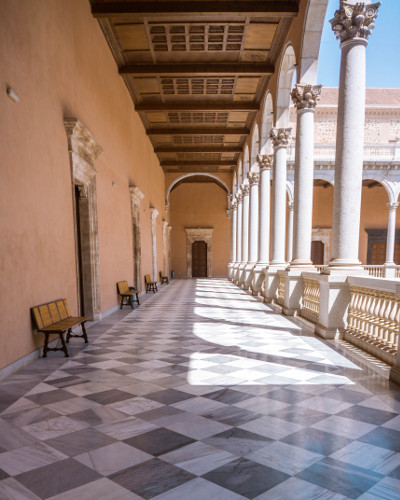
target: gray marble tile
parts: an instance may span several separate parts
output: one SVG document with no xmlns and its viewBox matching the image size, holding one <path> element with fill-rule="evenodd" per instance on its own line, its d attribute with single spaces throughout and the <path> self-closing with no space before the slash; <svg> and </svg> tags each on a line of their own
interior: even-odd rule
<svg viewBox="0 0 400 500">
<path fill-rule="evenodd" d="M 46 465 L 68 458 L 64 453 L 53 448 L 45 443 L 37 443 L 24 447 L 11 451 L 0 454 L 0 467 L 10 475 L 15 475 Z"/>
<path fill-rule="evenodd" d="M 36 495 L 12 477 L 0 481 L 0 498 L 6 500 L 40 500 L 42 497 Z"/>
<path fill-rule="evenodd" d="M 204 500 L 205 498 L 209 498 L 217 500 L 242 500 L 246 498 L 223 488 L 202 478 L 197 478 L 155 497 L 153 497 L 153 500 L 176 500 L 180 498 L 190 500 Z"/>
<path fill-rule="evenodd" d="M 85 429 L 55 438 L 48 440 L 47 444 L 56 449 L 70 456 L 74 456 L 114 443 L 115 439 L 94 429 L 88 428 L 90 429 Z"/>
<path fill-rule="evenodd" d="M 206 443 L 234 454 L 238 456 L 245 456 L 254 451 L 265 446 L 273 440 L 238 428 L 234 428 L 213 436 L 203 440 Z"/>
<path fill-rule="evenodd" d="M 106 478 L 102 478 L 70 490 L 66 492 L 58 494 L 49 498 L 48 500 L 69 500 L 73 499 L 86 500 L 142 500 L 142 497 L 135 494 L 118 485 L 114 482 Z"/>
</svg>

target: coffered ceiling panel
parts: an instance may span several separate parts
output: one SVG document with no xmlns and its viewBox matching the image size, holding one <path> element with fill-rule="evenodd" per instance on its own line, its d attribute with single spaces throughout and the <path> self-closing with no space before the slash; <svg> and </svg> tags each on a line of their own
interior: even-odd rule
<svg viewBox="0 0 400 500">
<path fill-rule="evenodd" d="M 93 16 L 97 18 L 116 61 L 119 73 L 125 82 L 164 171 L 229 171 L 235 167 L 250 131 L 282 47 L 282 43 L 298 10 L 298 0 L 277 0 L 271 1 L 239 0 L 223 1 L 173 0 L 143 1 L 91 0 Z"/>
</svg>

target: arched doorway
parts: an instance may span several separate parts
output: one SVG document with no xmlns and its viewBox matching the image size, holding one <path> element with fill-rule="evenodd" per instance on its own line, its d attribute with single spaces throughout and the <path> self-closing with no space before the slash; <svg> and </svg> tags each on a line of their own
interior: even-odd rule
<svg viewBox="0 0 400 500">
<path fill-rule="evenodd" d="M 194 241 L 192 244 L 192 277 L 207 277 L 207 243 L 204 241 Z"/>
</svg>

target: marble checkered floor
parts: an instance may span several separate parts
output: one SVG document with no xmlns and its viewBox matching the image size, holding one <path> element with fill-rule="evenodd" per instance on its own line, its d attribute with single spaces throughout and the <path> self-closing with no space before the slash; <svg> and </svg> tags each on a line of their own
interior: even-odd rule
<svg viewBox="0 0 400 500">
<path fill-rule="evenodd" d="M 174 500 L 297 499 L 400 499 L 400 389 L 392 385 L 367 361 L 347 350 L 339 343 L 321 341 L 223 279 L 199 280 L 174 280 L 155 294 L 149 294 L 138 309 L 119 311 L 88 329 L 90 345 L 84 348 L 78 339 L 71 340 L 72 357 L 67 360 L 59 353 L 49 353 L 48 359 L 39 359 L 0 385 L 0 499 L 104 500 L 153 499 Z"/>
</svg>

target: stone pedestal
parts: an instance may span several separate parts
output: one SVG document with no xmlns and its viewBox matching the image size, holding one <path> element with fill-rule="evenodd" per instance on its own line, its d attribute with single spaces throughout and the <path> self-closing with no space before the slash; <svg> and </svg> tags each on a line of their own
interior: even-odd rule
<svg viewBox="0 0 400 500">
<path fill-rule="evenodd" d="M 305 272 L 312 274 L 314 269 L 311 265 L 308 269 L 303 268 L 282 270 L 278 271 L 280 277 L 280 281 L 283 279 L 285 283 L 284 294 L 283 299 L 278 299 L 278 304 L 282 306 L 282 311 L 284 315 L 291 316 L 299 312 L 304 285 L 304 281 L 301 275 Z M 314 272 L 317 276 L 318 273 Z"/>
<path fill-rule="evenodd" d="M 252 278 L 251 287 L 253 295 L 257 296 L 261 293 L 263 288 L 263 284 L 265 280 L 265 271 L 266 269 L 265 264 L 258 263 L 253 267 L 252 274 Z"/>
<path fill-rule="evenodd" d="M 303 272 L 302 275 L 305 278 L 318 281 L 320 286 L 319 307 L 319 313 L 318 320 L 315 325 L 315 333 L 320 336 L 327 339 L 337 339 L 343 337 L 346 324 L 347 311 L 350 301 L 350 290 L 347 281 L 347 275 L 325 275 L 314 273 Z"/>
<path fill-rule="evenodd" d="M 280 266 L 278 265 L 271 265 L 267 268 L 264 269 L 264 289 L 262 293 L 264 298 L 264 302 L 269 303 L 276 302 L 277 298 L 277 292 L 278 290 L 280 277 L 279 276 L 279 271 L 284 269 L 286 267 L 286 263 Z"/>
</svg>

